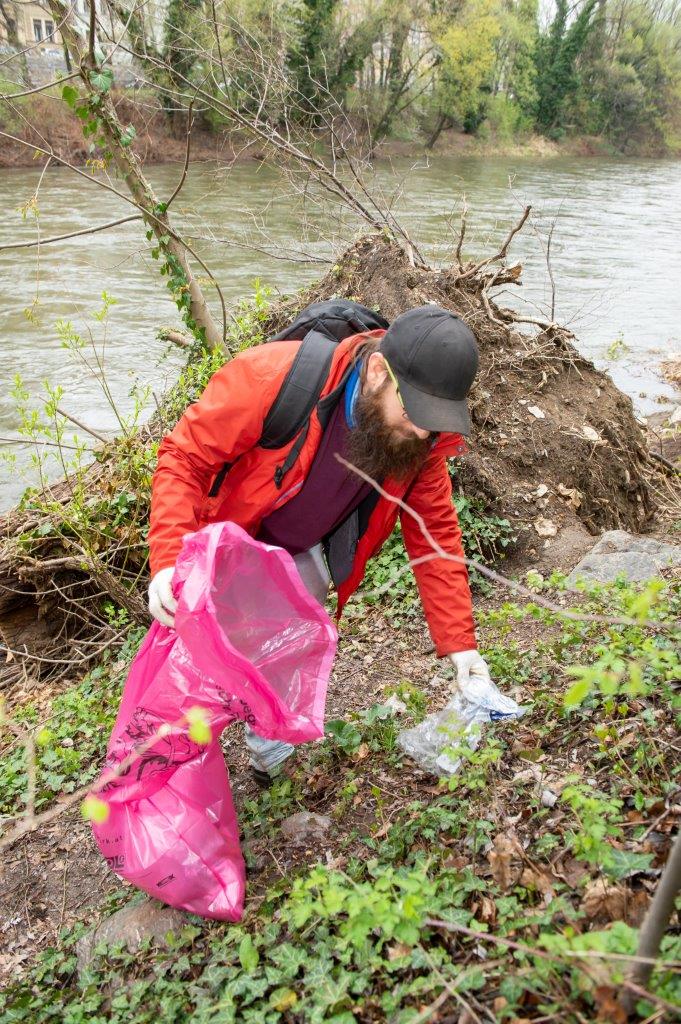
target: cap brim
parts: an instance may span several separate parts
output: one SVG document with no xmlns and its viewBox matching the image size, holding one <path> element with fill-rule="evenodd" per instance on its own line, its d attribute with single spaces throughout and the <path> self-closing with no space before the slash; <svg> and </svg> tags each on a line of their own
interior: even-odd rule
<svg viewBox="0 0 681 1024">
<path fill-rule="evenodd" d="M 472 428 L 466 399 L 458 400 L 441 398 L 419 390 L 396 375 L 399 383 L 399 387 L 405 410 L 412 423 L 421 429 L 436 432 L 444 432 L 459 433 L 466 436 L 470 435 Z"/>
</svg>

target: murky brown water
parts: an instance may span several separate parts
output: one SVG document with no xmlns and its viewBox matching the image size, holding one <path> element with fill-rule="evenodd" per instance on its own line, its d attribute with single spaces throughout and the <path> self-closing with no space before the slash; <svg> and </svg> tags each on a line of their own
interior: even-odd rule
<svg viewBox="0 0 681 1024">
<path fill-rule="evenodd" d="M 450 259 L 463 192 L 469 207 L 469 253 L 486 255 L 505 235 L 526 202 L 533 204 L 543 236 L 556 216 L 551 262 L 556 282 L 556 317 L 577 331 L 582 352 L 609 369 L 617 384 L 632 396 L 642 414 L 659 409 L 658 400 L 673 396 L 657 373 L 661 358 L 681 345 L 681 163 L 618 160 L 554 159 L 540 162 L 517 159 L 437 157 L 428 163 L 402 160 L 377 168 L 375 184 L 389 192 L 402 180 L 402 193 L 395 206 L 402 220 L 433 260 Z M 106 381 L 121 412 L 131 409 L 134 381 L 149 383 L 158 394 L 176 374 L 182 357 L 154 339 L 159 325 L 179 323 L 138 221 L 108 231 L 40 248 L 0 251 L 0 437 L 16 438 L 18 419 L 10 388 L 13 375 L 19 373 L 37 404 L 44 379 L 65 387 L 61 406 L 99 430 L 116 429 L 117 420 L 94 376 L 68 359 L 54 324 L 60 319 L 71 320 L 78 330 L 89 324 L 104 353 Z M 217 277 L 228 302 L 252 292 L 256 277 L 285 293 L 318 275 L 320 266 L 282 261 L 228 241 L 243 236 L 278 253 L 301 246 L 308 253 L 328 256 L 343 226 L 311 203 L 304 212 L 274 171 L 253 161 L 226 172 L 202 165 L 193 166 L 175 212 Z M 39 195 L 41 236 L 68 233 L 130 213 L 123 201 L 58 168 L 46 174 Z M 35 191 L 40 169 L 0 172 L 0 244 L 37 238 L 35 221 L 18 210 Z M 514 241 L 511 253 L 525 262 L 524 287 L 508 301 L 546 310 L 551 294 L 542 246 L 534 233 L 526 229 Z M 28 448 L 19 441 L 0 444 L 0 451 L 13 451 L 18 458 L 14 470 L 0 462 L 0 509 L 15 502 L 31 474 Z M 161 196 L 172 193 L 180 169 L 164 165 L 148 172 Z M 106 335 L 92 317 L 105 290 L 115 298 Z M 614 359 L 607 350 L 619 338 Z M 224 241 L 201 241 L 203 235 Z"/>
</svg>

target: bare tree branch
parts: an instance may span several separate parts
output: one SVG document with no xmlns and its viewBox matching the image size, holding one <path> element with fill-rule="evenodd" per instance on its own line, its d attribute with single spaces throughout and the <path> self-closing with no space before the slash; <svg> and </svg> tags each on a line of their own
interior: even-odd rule
<svg viewBox="0 0 681 1024">
<path fill-rule="evenodd" d="M 54 236 L 29 242 L 11 243 L 0 245 L 0 251 L 19 249 L 45 245 L 62 241 L 76 237 L 87 235 L 103 231 L 122 224 L 142 219 L 141 214 L 121 218 L 104 224 L 57 236 Z"/>
</svg>

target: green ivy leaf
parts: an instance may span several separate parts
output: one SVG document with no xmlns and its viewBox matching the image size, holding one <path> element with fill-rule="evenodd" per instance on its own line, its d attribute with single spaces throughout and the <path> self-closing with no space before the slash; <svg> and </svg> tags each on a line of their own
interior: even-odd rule
<svg viewBox="0 0 681 1024">
<path fill-rule="evenodd" d="M 247 934 L 242 940 L 239 946 L 239 960 L 245 972 L 252 973 L 258 965 L 260 957 L 258 951 L 255 947 L 251 936 Z"/>
<path fill-rule="evenodd" d="M 123 132 L 120 138 L 120 143 L 123 148 L 129 147 L 136 137 L 136 130 L 132 124 L 129 124 Z"/>
<path fill-rule="evenodd" d="M 93 87 L 100 93 L 105 93 L 109 91 L 113 83 L 113 71 L 107 67 L 94 72 L 90 77 L 90 81 Z"/>
<path fill-rule="evenodd" d="M 590 690 L 590 681 L 587 679 L 578 679 L 567 691 L 564 698 L 564 705 L 569 708 L 576 707 L 582 704 L 588 695 Z"/>
<path fill-rule="evenodd" d="M 634 873 L 647 870 L 650 866 L 654 858 L 653 854 L 641 854 L 621 849 L 613 848 L 609 860 L 606 870 L 607 875 L 616 880 L 620 880 Z"/>
<path fill-rule="evenodd" d="M 62 98 L 70 108 L 74 108 L 79 98 L 79 94 L 77 89 L 70 85 L 65 85 L 62 89 Z"/>
</svg>

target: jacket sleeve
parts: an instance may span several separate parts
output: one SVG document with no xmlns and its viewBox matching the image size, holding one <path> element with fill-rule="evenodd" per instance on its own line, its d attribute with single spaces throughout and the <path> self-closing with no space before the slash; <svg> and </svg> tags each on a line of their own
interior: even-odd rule
<svg viewBox="0 0 681 1024">
<path fill-rule="evenodd" d="M 232 359 L 213 375 L 199 400 L 189 406 L 173 430 L 162 441 L 159 448 L 157 467 L 153 478 L 149 534 L 150 568 L 152 575 L 161 569 L 173 565 L 180 550 L 183 534 L 198 529 L 201 509 L 214 478 L 225 462 L 231 462 L 255 445 L 261 436 L 264 418 L 269 407 L 273 385 L 273 373 L 257 349 Z M 278 378 L 274 383 L 275 394 L 279 383 Z"/>
<path fill-rule="evenodd" d="M 440 558 L 435 558 L 413 567 L 431 636 L 439 656 L 477 647 L 467 569 L 464 563 Z M 429 460 L 405 496 L 405 502 L 421 516 L 430 534 L 444 551 L 463 558 L 462 536 L 455 508 L 452 502 L 452 489 L 445 456 L 440 454 Z M 408 555 L 411 561 L 434 552 L 414 518 L 401 510 L 401 527 Z"/>
</svg>

